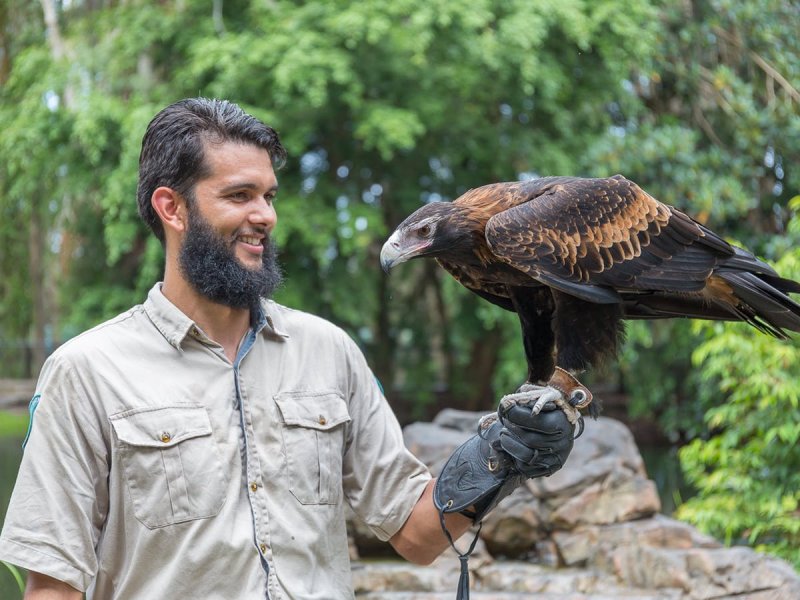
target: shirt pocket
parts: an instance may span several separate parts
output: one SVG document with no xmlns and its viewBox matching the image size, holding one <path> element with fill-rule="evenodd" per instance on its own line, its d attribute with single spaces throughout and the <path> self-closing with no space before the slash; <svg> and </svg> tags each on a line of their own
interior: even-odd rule
<svg viewBox="0 0 800 600">
<path fill-rule="evenodd" d="M 300 391 L 280 393 L 274 397 L 282 418 L 282 431 L 288 486 L 290 491 L 301 504 L 335 504 L 340 501 L 342 482 L 342 459 L 344 450 L 345 424 L 351 420 L 346 403 L 338 392 L 307 392 Z"/>
<path fill-rule="evenodd" d="M 111 416 L 111 423 L 118 441 L 118 455 L 129 491 L 135 517 L 150 529 L 217 515 L 224 504 L 227 482 L 218 445 L 214 437 L 208 413 L 203 406 L 186 404 L 134 410 Z"/>
</svg>

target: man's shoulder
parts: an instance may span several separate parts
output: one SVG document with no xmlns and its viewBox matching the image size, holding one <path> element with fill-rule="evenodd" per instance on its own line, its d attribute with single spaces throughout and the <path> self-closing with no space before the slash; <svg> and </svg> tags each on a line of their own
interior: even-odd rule
<svg viewBox="0 0 800 600">
<path fill-rule="evenodd" d="M 273 329 L 276 334 L 286 336 L 293 344 L 297 344 L 306 349 L 337 351 L 343 355 L 351 358 L 364 355 L 351 335 L 340 326 L 320 316 L 301 310 L 285 306 L 270 300 L 265 302 L 264 307 L 268 320 L 272 319 Z"/>
<path fill-rule="evenodd" d="M 124 345 L 133 340 L 132 333 L 141 329 L 142 323 L 141 319 L 146 317 L 142 305 L 136 305 L 112 318 L 98 324 L 70 339 L 65 342 L 55 350 L 51 357 L 52 359 L 70 362 L 90 360 L 99 353 L 103 353 L 113 347 L 119 353 L 119 346 Z"/>
<path fill-rule="evenodd" d="M 265 301 L 264 307 L 267 317 L 272 320 L 273 327 L 277 333 L 286 335 L 290 338 L 312 335 L 320 335 L 329 336 L 334 338 L 349 337 L 347 333 L 339 326 L 324 318 L 309 312 L 285 306 L 272 300 Z"/>
</svg>

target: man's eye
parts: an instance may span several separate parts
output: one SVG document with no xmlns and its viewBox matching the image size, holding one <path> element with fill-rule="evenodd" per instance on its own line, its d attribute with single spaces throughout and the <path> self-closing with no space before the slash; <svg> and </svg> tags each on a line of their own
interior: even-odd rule
<svg viewBox="0 0 800 600">
<path fill-rule="evenodd" d="M 244 191 L 237 191 L 239 192 L 234 192 L 228 195 L 229 198 L 236 200 L 247 200 L 249 197 L 248 193 Z"/>
</svg>

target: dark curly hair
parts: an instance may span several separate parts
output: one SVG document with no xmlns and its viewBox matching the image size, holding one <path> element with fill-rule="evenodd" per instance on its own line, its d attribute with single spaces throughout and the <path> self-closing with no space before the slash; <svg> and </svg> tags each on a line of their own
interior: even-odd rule
<svg viewBox="0 0 800 600">
<path fill-rule="evenodd" d="M 204 142 L 222 143 L 231 141 L 247 143 L 263 148 L 268 152 L 275 170 L 283 165 L 286 158 L 286 152 L 279 139 L 277 132 L 256 118 L 246 113 L 236 104 L 223 100 L 198 97 L 181 100 L 161 110 L 150 122 L 143 138 L 139 162 L 139 173 L 137 196 L 139 214 L 160 241 L 164 244 L 164 230 L 160 219 L 151 204 L 151 197 L 156 188 L 163 186 L 173 189 L 189 201 L 193 198 L 194 187 L 199 180 L 209 175 L 209 169 L 204 157 Z"/>
</svg>

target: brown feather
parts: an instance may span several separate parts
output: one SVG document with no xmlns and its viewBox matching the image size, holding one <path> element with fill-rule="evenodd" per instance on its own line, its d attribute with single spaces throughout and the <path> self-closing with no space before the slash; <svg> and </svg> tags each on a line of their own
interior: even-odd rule
<svg viewBox="0 0 800 600">
<path fill-rule="evenodd" d="M 555 343 L 559 367 L 582 370 L 616 349 L 623 318 L 647 318 L 688 317 L 745 321 L 769 334 L 784 338 L 784 329 L 800 331 L 800 306 L 786 294 L 800 290 L 800 284 L 779 277 L 770 267 L 743 250 L 732 247 L 720 237 L 685 214 L 653 198 L 633 182 L 619 175 L 604 179 L 549 177 L 526 182 L 498 183 L 471 190 L 447 206 L 424 206 L 397 228 L 412 229 L 416 220 L 438 215 L 441 221 L 435 247 L 419 254 L 433 257 L 461 284 L 487 300 L 519 314 L 531 381 L 545 380 L 554 366 L 551 354 Z"/>
</svg>

